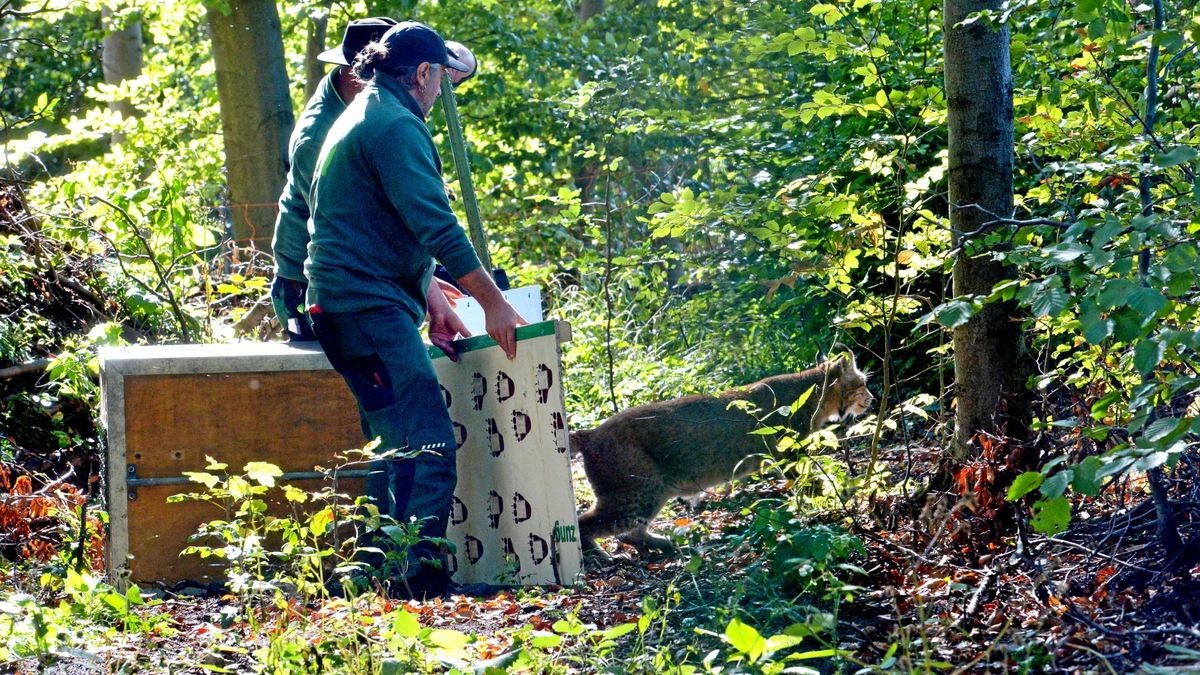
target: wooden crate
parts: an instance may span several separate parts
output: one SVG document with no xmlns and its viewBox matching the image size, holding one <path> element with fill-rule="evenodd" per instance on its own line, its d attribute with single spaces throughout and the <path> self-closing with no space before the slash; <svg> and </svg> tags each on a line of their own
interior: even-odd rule
<svg viewBox="0 0 1200 675">
<path fill-rule="evenodd" d="M 108 542 L 109 571 L 113 580 L 162 585 L 185 579 L 208 581 L 222 578 L 221 570 L 195 556 L 179 555 L 201 523 L 224 517 L 217 508 L 202 502 L 166 503 L 169 495 L 200 490 L 182 472 L 205 470 L 207 455 L 237 471 L 249 461 L 271 462 L 284 470 L 286 481 L 314 491 L 324 479 L 313 468 L 334 466 L 337 453 L 364 445 L 354 398 L 317 346 L 296 346 L 280 343 L 102 348 L 101 352 L 102 415 L 108 437 L 106 484 L 110 522 Z M 430 350 L 461 443 L 458 452 L 459 477 L 448 536 L 458 549 L 448 562 L 457 581 L 530 584 L 573 583 L 579 574 L 581 560 L 568 457 L 559 346 L 571 337 L 568 323 L 547 321 L 518 329 L 518 358 L 510 362 L 487 336 L 457 342 L 462 359 L 454 364 L 436 349 Z M 339 479 L 338 490 L 361 495 L 362 479 L 350 471 L 351 478 Z"/>
</svg>

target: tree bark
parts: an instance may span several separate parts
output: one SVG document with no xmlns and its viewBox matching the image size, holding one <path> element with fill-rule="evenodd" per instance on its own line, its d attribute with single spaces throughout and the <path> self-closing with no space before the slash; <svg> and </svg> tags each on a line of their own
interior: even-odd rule
<svg viewBox="0 0 1200 675">
<path fill-rule="evenodd" d="M 324 76 L 328 65 L 317 60 L 317 56 L 326 48 L 328 21 L 332 0 L 321 0 L 319 7 L 311 14 L 308 29 L 304 64 L 305 76 L 305 87 L 304 100 L 308 101 L 312 97 Z"/>
<path fill-rule="evenodd" d="M 137 21 L 125 21 L 121 24 L 122 19 L 115 17 L 109 7 L 103 7 L 102 12 L 102 21 L 106 29 L 105 36 L 102 43 L 102 65 L 105 83 L 111 85 L 116 85 L 126 80 L 136 78 L 142 71 L 142 38 L 141 23 Z M 130 100 L 119 100 L 110 104 L 110 108 L 125 118 L 133 117 L 136 113 L 135 105 Z M 114 145 L 118 145 L 124 141 L 122 132 L 115 132 L 111 140 Z"/>
<path fill-rule="evenodd" d="M 604 0 L 580 0 L 576 10 L 577 17 L 580 23 L 585 23 L 592 17 L 603 12 L 605 8 Z"/>
<path fill-rule="evenodd" d="M 986 9 L 999 10 L 1001 0 L 944 0 L 944 36 L 945 84 L 948 112 L 948 185 L 953 243 L 958 252 L 953 271 L 953 296 L 990 294 L 995 284 L 1011 277 L 1012 273 L 980 244 L 982 237 L 979 233 L 996 215 L 1010 217 L 1013 207 L 1013 116 L 1012 85 L 1008 27 L 994 27 L 981 20 L 964 26 L 959 24 L 971 14 Z M 953 332 L 955 376 L 956 424 L 952 454 L 962 460 L 971 455 L 971 439 L 979 432 L 1000 432 L 1020 438 L 1027 437 L 1029 420 L 1021 330 L 1015 303 L 992 303 Z"/>
<path fill-rule="evenodd" d="M 277 199 L 283 188 L 286 172 L 287 141 L 294 121 L 284 60 L 280 23 L 275 0 L 229 0 L 227 12 L 214 3 L 207 10 L 220 102 L 233 237 L 237 245 L 269 250 L 273 232 Z"/>
</svg>

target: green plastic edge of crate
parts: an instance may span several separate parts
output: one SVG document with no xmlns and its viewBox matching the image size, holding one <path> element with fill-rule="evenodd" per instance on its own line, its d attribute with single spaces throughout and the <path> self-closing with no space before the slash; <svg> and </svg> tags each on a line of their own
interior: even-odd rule
<svg viewBox="0 0 1200 675">
<path fill-rule="evenodd" d="M 516 338 L 518 342 L 524 340 L 555 334 L 556 330 L 556 321 L 549 320 L 533 324 L 517 327 L 516 332 Z M 486 348 L 493 346 L 497 344 L 490 336 L 481 335 L 454 341 L 453 345 L 459 354 Z M 430 359 L 447 358 L 440 348 L 432 346 L 428 348 Z"/>
</svg>

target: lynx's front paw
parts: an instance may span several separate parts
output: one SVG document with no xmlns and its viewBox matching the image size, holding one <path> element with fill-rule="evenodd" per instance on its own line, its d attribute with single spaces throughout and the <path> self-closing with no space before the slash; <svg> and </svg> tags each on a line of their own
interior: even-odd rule
<svg viewBox="0 0 1200 675">
<path fill-rule="evenodd" d="M 618 540 L 635 547 L 642 556 L 651 551 L 662 553 L 674 553 L 676 549 L 675 545 L 667 538 L 653 534 L 644 529 L 634 530 L 618 536 Z"/>
</svg>

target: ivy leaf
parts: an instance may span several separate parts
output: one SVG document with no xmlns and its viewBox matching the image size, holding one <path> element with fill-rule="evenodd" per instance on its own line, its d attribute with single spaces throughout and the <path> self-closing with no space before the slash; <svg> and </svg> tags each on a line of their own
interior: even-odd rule
<svg viewBox="0 0 1200 675">
<path fill-rule="evenodd" d="M 1017 476 L 1008 490 L 1007 497 L 1008 501 L 1014 501 L 1022 497 L 1040 486 L 1044 478 L 1040 472 L 1034 471 L 1028 471 Z"/>
<path fill-rule="evenodd" d="M 1070 521 L 1071 507 L 1067 497 L 1059 496 L 1051 498 L 1042 499 L 1034 504 L 1033 509 L 1035 514 L 1032 520 L 1032 524 L 1035 530 L 1041 533 L 1052 536 L 1065 531 Z"/>
</svg>

